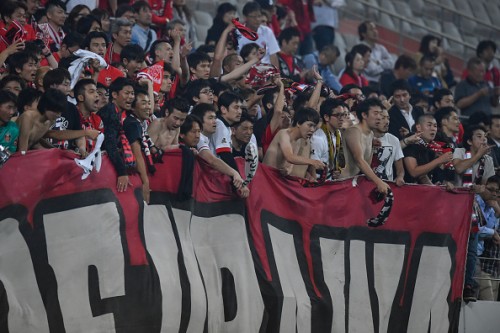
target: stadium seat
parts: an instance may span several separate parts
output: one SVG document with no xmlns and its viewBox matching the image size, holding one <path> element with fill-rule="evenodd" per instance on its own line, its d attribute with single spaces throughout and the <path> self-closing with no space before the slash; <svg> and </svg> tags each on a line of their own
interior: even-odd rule
<svg viewBox="0 0 500 333">
<path fill-rule="evenodd" d="M 346 43 L 346 49 L 349 50 L 355 45 L 359 43 L 359 37 L 356 35 L 344 35 L 345 45 Z"/>
<path fill-rule="evenodd" d="M 394 1 L 393 3 L 397 14 L 410 19 L 415 18 L 415 16 L 409 4 L 404 2 L 398 1 Z"/>
<path fill-rule="evenodd" d="M 378 21 L 379 15 L 379 10 L 373 7 L 366 6 L 366 17 L 369 19 L 376 21 Z M 380 7 L 379 2 L 378 4 L 377 0 L 367 0 L 367 2 L 375 6 Z"/>
<path fill-rule="evenodd" d="M 347 50 L 347 46 L 343 36 L 341 34 L 336 31 L 335 34 L 335 40 L 334 44 L 338 47 L 341 52 L 345 52 Z"/>
<path fill-rule="evenodd" d="M 399 29 L 393 21 L 391 17 L 387 14 L 383 13 L 380 14 L 379 24 L 385 27 L 386 28 L 393 30 L 399 30 Z"/>
<path fill-rule="evenodd" d="M 425 19 L 424 21 L 426 26 L 430 28 L 431 29 L 436 30 L 436 31 L 441 33 L 442 32 L 442 28 L 441 24 L 438 20 L 434 19 Z"/>
<path fill-rule="evenodd" d="M 499 4 L 492 1 L 486 1 L 484 4 L 485 7 L 489 15 L 491 23 L 492 22 L 498 22 L 498 20 L 500 17 L 500 6 Z"/>
<path fill-rule="evenodd" d="M 408 2 L 411 8 L 413 13 L 417 15 L 422 15 L 423 13 L 423 9 L 427 6 L 426 3 L 425 5 L 423 0 L 409 0 Z"/>
<path fill-rule="evenodd" d="M 197 24 L 197 25 L 201 25 L 211 27 L 213 23 L 213 17 L 209 14 L 205 12 L 198 10 L 197 10 L 193 12 L 193 15 L 194 19 Z"/>
</svg>

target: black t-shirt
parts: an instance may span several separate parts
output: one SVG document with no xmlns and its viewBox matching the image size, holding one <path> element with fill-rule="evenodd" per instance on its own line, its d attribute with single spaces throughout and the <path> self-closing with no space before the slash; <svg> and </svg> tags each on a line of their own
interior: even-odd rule
<svg viewBox="0 0 500 333">
<path fill-rule="evenodd" d="M 128 141 L 130 145 L 137 141 L 142 142 L 142 134 L 143 130 L 141 124 L 138 119 L 128 114 L 123 123 L 123 129 Z"/>
<path fill-rule="evenodd" d="M 254 129 L 254 134 L 257 141 L 257 143 L 258 147 L 262 147 L 262 139 L 264 135 L 267 125 L 268 125 L 267 120 L 267 115 L 264 115 L 263 117 L 258 120 L 255 124 Z"/>
<path fill-rule="evenodd" d="M 61 113 L 61 117 L 57 118 L 56 122 L 51 128 L 51 130 L 82 130 L 81 124 L 80 117 L 77 109 L 75 105 L 67 101 L 67 106 L 65 110 Z M 59 141 L 55 139 L 49 139 L 49 142 L 56 147 L 62 149 L 75 149 L 75 140 L 63 140 Z"/>
<path fill-rule="evenodd" d="M 411 144 L 406 147 L 403 151 L 405 157 L 412 157 L 416 159 L 417 165 L 424 165 L 430 162 L 436 158 L 435 153 L 431 150 L 424 146 L 419 144 Z M 405 183 L 417 183 L 417 179 L 411 176 L 407 170 L 405 170 Z M 432 182 L 434 182 L 433 177 L 433 169 L 428 175 Z"/>
</svg>

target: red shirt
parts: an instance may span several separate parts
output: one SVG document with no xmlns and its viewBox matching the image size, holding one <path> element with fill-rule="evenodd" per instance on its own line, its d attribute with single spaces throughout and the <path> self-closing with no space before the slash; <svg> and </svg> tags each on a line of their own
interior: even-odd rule
<svg viewBox="0 0 500 333">
<path fill-rule="evenodd" d="M 274 133 L 271 131 L 271 127 L 269 123 L 266 128 L 265 132 L 262 138 L 262 143 L 263 155 L 264 153 L 264 156 L 272 141 L 280 129 L 278 127 Z"/>
<path fill-rule="evenodd" d="M 105 56 L 105 61 L 109 64 L 113 63 L 117 63 L 121 62 L 120 55 L 121 54 L 117 53 L 114 52 L 113 43 L 109 43 Z"/>
<path fill-rule="evenodd" d="M 47 59 L 45 58 L 44 58 L 40 61 L 40 65 L 41 67 L 46 66 L 50 66 L 50 65 Z M 52 54 L 55 59 L 58 64 L 60 60 L 61 59 L 59 54 L 56 52 L 54 53 L 52 53 Z"/>
<path fill-rule="evenodd" d="M 125 75 L 122 71 L 117 68 L 110 65 L 106 68 L 101 70 L 98 76 L 98 82 L 108 87 L 116 78 L 121 77 L 125 77 Z"/>
<path fill-rule="evenodd" d="M 81 125 L 83 130 L 93 129 L 103 133 L 104 129 L 104 126 L 101 118 L 96 113 L 92 113 L 86 118 L 85 119 L 79 109 L 79 113 Z M 95 141 L 88 138 L 86 138 L 86 150 L 88 153 L 92 151 L 95 145 Z"/>
<path fill-rule="evenodd" d="M 349 84 L 354 84 L 359 86 L 360 87 L 364 87 L 369 85 L 368 80 L 362 75 L 357 75 L 353 72 L 353 76 L 349 75 L 348 73 L 344 72 L 341 77 L 339 81 L 342 86 L 345 86 Z"/>
</svg>

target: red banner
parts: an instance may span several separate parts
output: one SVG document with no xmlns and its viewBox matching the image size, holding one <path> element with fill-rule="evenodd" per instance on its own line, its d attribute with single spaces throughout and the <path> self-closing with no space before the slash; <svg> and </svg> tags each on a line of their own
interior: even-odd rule
<svg viewBox="0 0 500 333">
<path fill-rule="evenodd" d="M 151 179 L 151 205 L 143 205 L 139 176 L 131 176 L 132 187 L 124 193 L 116 193 L 116 174 L 105 157 L 100 173 L 93 172 L 84 182 L 71 153 L 55 150 L 28 152 L 27 156 L 14 155 L 0 171 L 0 332 L 257 332 L 377 332 L 457 331 L 472 200 L 472 195 L 449 193 L 438 187 L 426 186 L 393 187 L 394 203 L 386 224 L 377 228 L 368 227 L 366 221 L 378 214 L 383 203 L 373 203 L 368 197 L 375 185 L 361 177 L 315 188 L 304 188 L 296 180 L 282 178 L 278 172 L 261 165 L 250 185 L 252 194 L 245 202 L 232 194 L 229 179 L 199 161 L 194 165 L 193 200 L 178 201 L 176 195 L 183 170 L 180 152 L 170 152 Z"/>
</svg>

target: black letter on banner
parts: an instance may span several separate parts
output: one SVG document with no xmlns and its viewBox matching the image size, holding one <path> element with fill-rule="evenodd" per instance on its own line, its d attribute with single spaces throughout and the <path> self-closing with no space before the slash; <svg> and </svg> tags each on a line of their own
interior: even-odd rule
<svg viewBox="0 0 500 333">
<path fill-rule="evenodd" d="M 20 205 L 12 205 L 0 210 L 0 251 L 1 255 L 0 266 L 0 332 L 9 332 L 9 326 L 15 332 L 31 333 L 49 332 L 49 325 L 45 308 L 38 286 L 28 243 L 31 238 L 32 229 L 26 219 L 28 213 L 25 207 Z M 54 324 L 50 328 L 55 329 Z"/>
<path fill-rule="evenodd" d="M 272 277 L 272 281 L 267 281 L 263 272 L 256 266 L 261 287 L 262 296 L 265 302 L 268 319 L 266 330 L 270 332 L 288 331 L 309 332 L 327 332 L 331 324 L 331 305 L 316 295 L 310 278 L 307 261 L 304 251 L 303 232 L 298 222 L 283 218 L 263 209 L 261 216 L 262 230 Z"/>
<path fill-rule="evenodd" d="M 458 331 L 458 327 L 450 328 L 450 323 L 455 321 L 458 325 L 458 317 L 460 309 L 460 301 L 451 304 L 451 285 L 456 267 L 455 257 L 457 248 L 455 242 L 450 234 L 422 233 L 416 241 L 410 264 L 404 299 L 404 309 L 400 318 L 391 318 L 391 333 L 411 331 L 416 327 L 426 327 L 430 331 L 448 331 L 452 332 Z M 432 286 L 425 286 L 426 279 L 431 281 Z M 435 301 L 442 300 L 441 304 Z"/>
<path fill-rule="evenodd" d="M 130 266 L 130 257 L 125 230 L 127 221 L 119 202 L 112 191 L 105 189 L 93 191 L 80 193 L 44 200 L 37 205 L 34 216 L 34 224 L 35 228 L 31 251 L 34 258 L 37 278 L 44 299 L 52 331 L 52 325 L 58 325 L 57 332 L 65 332 L 63 321 L 69 318 L 62 318 L 59 304 L 57 280 L 54 271 L 49 262 L 44 220 L 50 214 L 57 215 L 69 210 L 84 211 L 93 206 L 103 208 L 107 218 L 114 218 L 113 212 L 118 213 L 119 225 L 119 237 L 121 257 L 124 262 L 124 272 L 115 272 L 113 268 L 108 273 L 117 277 L 125 275 L 121 279 L 124 283 L 124 295 L 107 297 L 102 298 L 101 294 L 108 295 L 110 287 L 115 288 L 120 283 L 107 280 L 102 281 L 106 276 L 101 273 L 91 263 L 93 259 L 84 257 L 90 263 L 87 268 L 88 294 L 88 304 L 93 316 L 107 316 L 111 315 L 117 332 L 159 332 L 161 320 L 161 291 L 159 287 L 158 278 L 154 265 Z M 138 199 L 139 205 L 139 232 L 142 233 L 142 199 Z M 79 217 L 75 213 L 72 218 L 80 218 L 83 224 L 96 217 L 91 214 Z M 80 256 L 85 256 L 87 252 L 85 248 L 74 250 Z M 103 247 L 103 255 L 110 251 L 117 252 L 115 248 L 107 250 Z M 112 257 L 104 260 L 113 260 Z M 52 253 L 58 249 L 53 248 Z"/>
<path fill-rule="evenodd" d="M 325 324 L 333 325 L 325 331 L 341 332 L 360 331 L 387 332 L 389 324 L 389 317 L 395 315 L 394 309 L 399 307 L 397 302 L 401 297 L 403 291 L 405 271 L 410 240 L 408 233 L 354 227 L 349 229 L 317 225 L 313 228 L 311 234 L 311 251 L 316 284 L 323 297 L 325 303 L 330 304 L 333 309 L 333 321 Z M 367 317 L 373 320 L 368 322 Z"/>
</svg>

